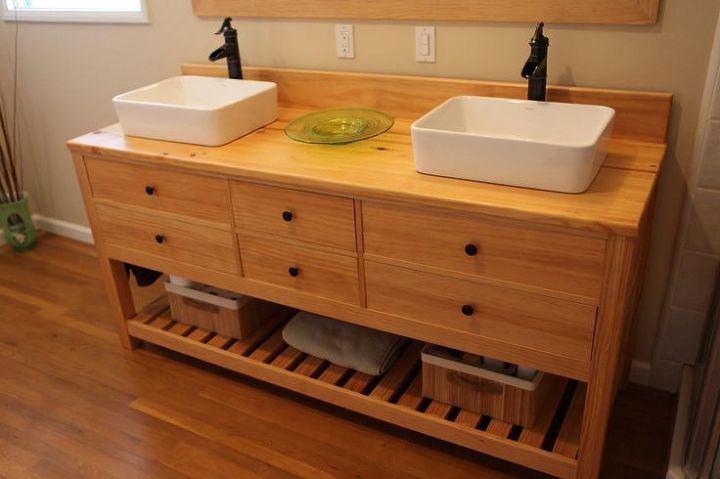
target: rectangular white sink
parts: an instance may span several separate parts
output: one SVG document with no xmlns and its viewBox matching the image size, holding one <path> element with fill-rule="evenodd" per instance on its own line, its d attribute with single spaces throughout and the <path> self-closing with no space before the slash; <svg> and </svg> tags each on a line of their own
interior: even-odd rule
<svg viewBox="0 0 720 479">
<path fill-rule="evenodd" d="M 413 123 L 411 129 L 414 158 L 417 172 L 435 175 L 568 193 L 581 193 L 589 187 L 607 155 L 607 148 L 613 125 L 614 110 L 608 107 L 600 106 L 465 96 L 451 98 Z"/>
<path fill-rule="evenodd" d="M 122 127 L 127 135 L 210 146 L 225 144 L 272 122 L 277 119 L 277 84 L 270 82 L 196 76 L 177 76 L 113 97 L 113 103 Z"/>
</svg>

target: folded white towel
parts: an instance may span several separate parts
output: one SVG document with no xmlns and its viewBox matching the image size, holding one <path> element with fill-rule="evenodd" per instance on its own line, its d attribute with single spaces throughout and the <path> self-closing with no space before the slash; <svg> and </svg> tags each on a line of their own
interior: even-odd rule
<svg viewBox="0 0 720 479">
<path fill-rule="evenodd" d="M 283 330 L 283 338 L 287 344 L 310 355 L 327 360 L 335 364 L 362 372 L 371 375 L 383 374 L 390 366 L 399 353 L 406 342 L 406 338 L 380 331 L 305 312 L 298 312 L 288 323 Z"/>
</svg>

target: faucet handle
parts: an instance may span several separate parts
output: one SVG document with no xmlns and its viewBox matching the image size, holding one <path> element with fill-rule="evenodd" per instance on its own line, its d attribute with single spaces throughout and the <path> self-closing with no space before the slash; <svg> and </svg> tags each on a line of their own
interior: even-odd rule
<svg viewBox="0 0 720 479">
<path fill-rule="evenodd" d="M 538 21 L 532 38 L 529 43 L 532 46 L 546 47 L 549 46 L 549 38 L 545 36 L 543 30 L 544 26 L 544 22 Z"/>
<path fill-rule="evenodd" d="M 232 19 L 231 17 L 226 17 L 223 22 L 220 28 L 215 34 L 218 35 L 223 34 L 226 30 L 228 31 L 233 30 L 232 23 L 231 25 Z"/>
</svg>

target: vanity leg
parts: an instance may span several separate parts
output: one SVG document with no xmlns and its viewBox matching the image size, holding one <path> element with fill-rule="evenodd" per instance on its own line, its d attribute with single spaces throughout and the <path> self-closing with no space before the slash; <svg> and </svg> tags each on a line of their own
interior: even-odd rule
<svg viewBox="0 0 720 479">
<path fill-rule="evenodd" d="M 126 321 L 136 315 L 135 306 L 123 263 L 108 258 L 105 254 L 103 244 L 99 237 L 95 234 L 95 245 L 98 252 L 101 271 L 114 318 L 121 343 L 126 349 L 134 349 L 139 344 L 138 340 L 129 336 Z M 80 188 L 82 193 L 87 215 L 93 232 L 99 231 L 99 224 L 96 215 L 92 193 L 83 156 L 78 153 L 73 153 L 73 159 Z"/>
<path fill-rule="evenodd" d="M 620 373 L 620 356 L 622 349 L 626 304 L 629 298 L 630 277 L 635 239 L 612 235 L 608 240 L 605 274 L 605 288 L 603 292 L 597 321 L 592 353 L 589 379 L 578 456 L 577 479 L 595 479 L 599 477 L 602 461 L 608 422 L 615 395 L 617 378 Z"/>
<path fill-rule="evenodd" d="M 101 258 L 100 260 L 106 288 L 112 311 L 113 316 L 122 346 L 131 350 L 135 348 L 139 345 L 139 340 L 129 336 L 127 326 L 127 321 L 136 315 L 135 306 L 126 271 L 122 262 L 105 258 Z"/>
</svg>

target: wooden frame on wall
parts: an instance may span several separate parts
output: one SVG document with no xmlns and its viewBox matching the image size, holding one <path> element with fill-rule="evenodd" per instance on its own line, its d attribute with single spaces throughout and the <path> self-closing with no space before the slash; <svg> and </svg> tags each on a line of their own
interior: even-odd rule
<svg viewBox="0 0 720 479">
<path fill-rule="evenodd" d="M 370 2 L 362 0 L 193 0 L 193 9 L 196 16 L 221 16 L 270 18 L 401 20 L 455 21 L 513 22 L 534 22 L 540 19 L 546 22 L 560 23 L 611 24 L 654 24 L 657 20 L 660 0 L 374 0 Z"/>
</svg>

